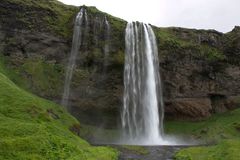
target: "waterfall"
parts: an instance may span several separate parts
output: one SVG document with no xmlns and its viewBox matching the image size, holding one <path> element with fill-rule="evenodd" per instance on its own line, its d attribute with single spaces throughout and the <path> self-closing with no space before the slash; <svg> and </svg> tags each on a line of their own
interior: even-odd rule
<svg viewBox="0 0 240 160">
<path fill-rule="evenodd" d="M 107 74 L 106 73 L 106 69 L 108 64 L 107 65 L 108 60 L 110 45 L 109 46 L 110 40 L 110 26 L 106 16 L 104 18 L 104 37 L 105 41 L 104 52 L 104 67 L 103 71 L 104 69 L 104 73 L 103 75 Z"/>
<path fill-rule="evenodd" d="M 96 17 L 94 18 L 93 33 L 94 39 L 95 47 L 98 47 L 99 34 L 101 26 L 101 21 L 100 17 Z"/>
<path fill-rule="evenodd" d="M 154 33 L 152 29 L 149 25 L 141 23 L 133 23 L 135 22 L 127 24 L 125 36 L 125 43 L 126 47 L 125 56 L 124 81 L 124 90 L 123 107 L 121 115 L 122 127 L 124 132 L 124 136 L 128 144 L 156 145 L 157 144 L 159 145 L 164 143 L 163 138 L 163 121 L 164 113 L 162 93 L 160 73 L 159 70 L 158 49 L 157 48 L 156 41 Z"/>
<path fill-rule="evenodd" d="M 73 73 L 75 66 L 77 55 L 79 51 L 80 46 L 82 42 L 82 28 L 85 27 L 87 28 L 88 23 L 86 10 L 83 8 L 82 7 L 80 11 L 77 15 L 75 19 L 74 30 L 73 35 L 71 52 L 68 64 L 66 70 L 65 80 L 63 96 L 62 95 L 62 100 L 61 104 L 66 107 L 68 107 L 68 102 L 69 98 L 71 81 L 72 79 Z M 85 22 L 85 24 L 83 27 L 83 22 Z"/>
</svg>

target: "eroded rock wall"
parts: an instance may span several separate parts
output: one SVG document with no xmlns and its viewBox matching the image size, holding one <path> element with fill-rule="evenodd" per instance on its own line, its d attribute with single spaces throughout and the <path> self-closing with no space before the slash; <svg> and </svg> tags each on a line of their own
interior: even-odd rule
<svg viewBox="0 0 240 160">
<path fill-rule="evenodd" d="M 225 34 L 214 31 L 198 30 L 178 28 L 158 28 L 153 26 L 158 42 L 160 64 L 162 79 L 165 104 L 166 118 L 200 120 L 208 117 L 215 113 L 224 112 L 239 107 L 240 83 L 240 31 L 239 27 L 234 28 L 233 31 Z M 63 90 L 65 71 L 70 53 L 73 22 L 79 8 L 65 5 L 59 3 L 47 4 L 55 6 L 50 8 L 45 6 L 45 2 L 41 0 L 41 5 L 24 4 L 13 0 L 3 0 L 0 5 L 1 18 L 0 21 L 0 52 L 3 63 L 9 73 L 9 77 L 15 82 L 23 88 L 32 91 L 33 93 L 48 99 L 60 102 Z M 122 105 L 123 83 L 124 51 L 124 35 L 126 22 L 99 11 L 93 7 L 88 7 L 89 25 L 79 53 L 71 87 L 70 103 L 72 107 L 71 112 L 83 122 L 97 125 L 116 126 Z M 106 15 L 111 26 L 109 55 L 106 71 L 104 68 L 104 27 L 101 25 Z M 61 9 L 65 10 L 60 13 Z M 61 17 L 65 17 L 62 21 Z M 39 16 L 43 18 L 38 19 Z"/>
</svg>

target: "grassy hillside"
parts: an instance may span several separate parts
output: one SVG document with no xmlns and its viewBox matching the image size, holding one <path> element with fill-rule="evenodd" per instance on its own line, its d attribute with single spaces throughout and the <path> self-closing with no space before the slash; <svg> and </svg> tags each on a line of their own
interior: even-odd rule
<svg viewBox="0 0 240 160">
<path fill-rule="evenodd" d="M 47 31 L 66 38 L 71 38 L 73 20 L 75 16 L 79 9 L 78 7 L 64 5 L 60 2 L 56 0 L 50 0 L 46 1 L 40 0 L 2 0 L 1 3 L 6 7 L 2 7 L 0 11 L 0 15 L 1 19 L 0 22 L 4 22 L 4 25 L 9 26 L 15 27 L 19 29 L 25 29 L 30 30 L 35 32 L 38 31 L 42 32 L 43 31 Z M 11 12 L 12 9 L 16 12 Z"/>
<path fill-rule="evenodd" d="M 173 134 L 191 135 L 194 137 L 199 139 L 212 145 L 204 147 L 195 147 L 182 150 L 176 154 L 176 160 L 239 160 L 240 154 L 240 109 L 222 114 L 216 115 L 209 119 L 201 122 L 167 122 L 166 127 L 166 132 Z"/>
<path fill-rule="evenodd" d="M 1 72 L 6 72 L 3 67 L 0 67 L 0 134 L 0 159 L 16 159 L 20 160 L 33 159 L 52 159 L 50 160 L 59 159 L 71 159 L 92 160 L 96 159 L 101 160 L 108 160 L 117 159 L 117 152 L 111 148 L 103 147 L 93 147 L 70 131 L 73 126 L 79 126 L 78 121 L 72 117 L 60 106 L 48 101 L 35 96 L 19 88 Z"/>
<path fill-rule="evenodd" d="M 239 138 L 238 140 L 231 139 L 233 140 L 225 140 L 218 144 L 218 145 L 207 147 L 198 147 L 181 150 L 182 151 L 178 152 L 175 159 L 178 160 L 239 160 L 240 154 L 240 142 Z"/>
</svg>

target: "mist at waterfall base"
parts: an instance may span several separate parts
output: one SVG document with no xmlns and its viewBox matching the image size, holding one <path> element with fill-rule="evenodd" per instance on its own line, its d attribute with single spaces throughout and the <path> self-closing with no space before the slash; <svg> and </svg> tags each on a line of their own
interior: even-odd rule
<svg viewBox="0 0 240 160">
<path fill-rule="evenodd" d="M 91 142 L 96 144 L 115 144 L 138 145 L 177 145 L 196 144 L 193 140 L 177 138 L 174 136 L 165 135 L 163 127 L 164 111 L 163 97 L 161 79 L 159 69 L 158 51 L 154 33 L 150 25 L 146 24 L 133 22 L 127 24 L 125 35 L 125 49 L 126 47 L 125 55 L 124 78 L 124 87 L 123 106 L 121 114 L 121 126 L 118 134 L 111 137 L 104 137 L 105 133 L 104 127 L 98 126 L 95 130 Z M 66 107 L 67 110 L 71 110 L 71 104 L 68 103 L 71 96 L 71 84 L 78 54 L 81 54 L 81 45 L 86 38 L 84 32 L 88 32 L 88 16 L 85 8 L 81 8 L 80 12 L 76 16 L 75 21 L 73 37 L 71 53 L 69 59 L 66 70 L 64 90 L 61 104 Z M 94 35 L 98 34 L 97 28 L 104 24 L 104 37 L 105 41 L 104 48 L 103 76 L 106 76 L 110 44 L 110 24 L 105 16 L 102 24 L 96 16 L 94 26 Z M 99 43 L 96 35 L 94 38 L 96 46 Z M 100 134 L 102 137 L 98 138 Z"/>
</svg>

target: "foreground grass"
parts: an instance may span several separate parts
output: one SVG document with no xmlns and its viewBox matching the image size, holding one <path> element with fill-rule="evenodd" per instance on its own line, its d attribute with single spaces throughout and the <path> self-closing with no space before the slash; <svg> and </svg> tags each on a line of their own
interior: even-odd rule
<svg viewBox="0 0 240 160">
<path fill-rule="evenodd" d="M 228 112 L 223 114 L 219 114 L 215 115 L 208 119 L 204 121 L 198 122 L 192 122 L 174 121 L 170 121 L 166 122 L 166 127 L 165 129 L 167 133 L 169 133 L 187 135 L 191 134 L 194 138 L 198 138 L 207 142 L 214 141 L 216 142 L 224 138 L 229 139 L 233 138 L 240 137 L 240 133 L 238 129 L 236 128 L 240 127 L 240 109 L 236 109 L 236 110 Z"/>
<path fill-rule="evenodd" d="M 178 160 L 239 160 L 240 156 L 240 139 L 233 139 L 229 140 L 224 140 L 217 144 L 217 145 L 206 147 L 195 147 L 181 150 L 181 151 L 176 154 L 175 159 Z"/>
<path fill-rule="evenodd" d="M 187 135 L 191 135 L 195 138 L 214 145 L 208 146 L 199 147 L 195 147 L 184 149 L 178 152 L 175 157 L 176 160 L 239 160 L 240 156 L 240 109 L 238 109 L 227 113 L 216 115 L 209 119 L 201 122 L 167 122 L 166 129 L 167 133 Z"/>
<path fill-rule="evenodd" d="M 96 159 L 101 160 L 108 160 L 117 159 L 117 152 L 111 148 L 103 147 L 91 147 L 88 143 L 72 133 L 69 129 L 74 125 L 79 125 L 77 120 L 73 118 L 63 109 L 59 106 L 55 104 L 30 94 L 19 88 L 5 76 L 0 72 L 0 146 L 0 159 L 52 159 L 50 160 L 59 159 L 71 159 L 92 160 Z"/>
</svg>

